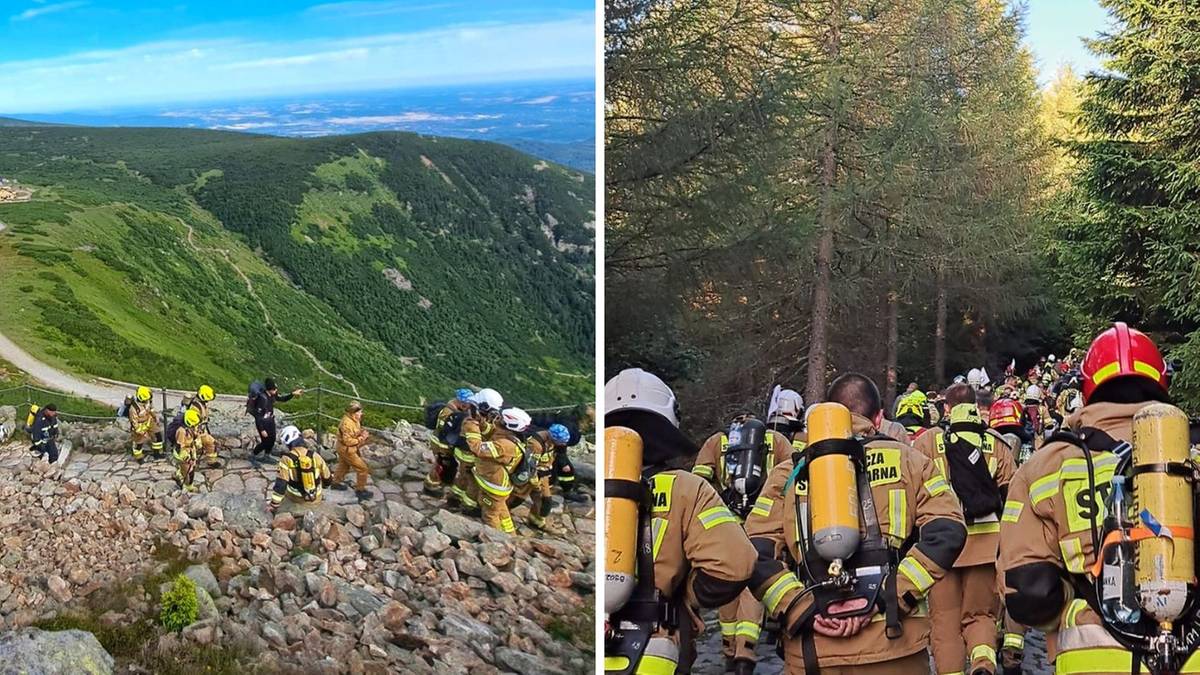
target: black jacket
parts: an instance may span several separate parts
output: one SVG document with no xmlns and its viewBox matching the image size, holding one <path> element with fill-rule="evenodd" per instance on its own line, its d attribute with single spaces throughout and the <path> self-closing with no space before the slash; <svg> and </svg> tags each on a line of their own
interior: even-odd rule
<svg viewBox="0 0 1200 675">
<path fill-rule="evenodd" d="M 35 446 L 42 446 L 50 442 L 54 442 L 57 438 L 59 434 L 59 421 L 56 415 L 52 418 L 47 416 L 44 410 L 40 410 L 35 418 L 31 431 L 31 437 Z"/>
<path fill-rule="evenodd" d="M 293 394 L 277 394 L 273 396 L 268 392 L 262 391 L 255 399 L 254 404 L 253 415 L 256 423 L 262 424 L 274 419 L 274 406 L 276 401 L 283 402 L 287 402 L 293 398 Z"/>
</svg>

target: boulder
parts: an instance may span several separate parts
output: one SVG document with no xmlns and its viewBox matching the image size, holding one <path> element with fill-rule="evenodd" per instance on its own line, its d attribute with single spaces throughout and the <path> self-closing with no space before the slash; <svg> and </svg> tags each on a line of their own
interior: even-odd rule
<svg viewBox="0 0 1200 675">
<path fill-rule="evenodd" d="M 0 634 L 0 660 L 5 672 L 45 675 L 112 675 L 114 668 L 114 661 L 90 632 L 71 630 L 52 632 L 29 628 L 24 628 Z"/>
<path fill-rule="evenodd" d="M 184 575 L 193 581 L 198 588 L 202 588 L 212 596 L 216 597 L 221 595 L 220 587 L 218 581 L 213 573 L 207 565 L 198 565 L 192 565 L 185 569 Z"/>
<path fill-rule="evenodd" d="M 448 511 L 443 509 L 438 511 L 434 518 L 434 522 L 443 533 L 455 540 L 477 541 L 485 527 L 482 523 Z"/>
</svg>

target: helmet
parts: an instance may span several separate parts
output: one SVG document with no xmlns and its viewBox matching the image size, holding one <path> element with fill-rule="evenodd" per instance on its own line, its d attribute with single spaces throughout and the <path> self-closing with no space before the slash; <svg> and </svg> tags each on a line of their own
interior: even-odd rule
<svg viewBox="0 0 1200 675">
<path fill-rule="evenodd" d="M 967 382 L 966 377 L 960 374 L 961 375 L 956 375 L 953 379 L 953 384 L 961 384 Z"/>
<path fill-rule="evenodd" d="M 184 424 L 188 427 L 194 428 L 200 424 L 200 414 L 194 409 L 189 408 L 184 415 Z"/>
<path fill-rule="evenodd" d="M 605 409 L 607 414 L 625 410 L 639 410 L 657 414 L 678 429 L 679 424 L 676 398 L 670 387 L 657 376 L 638 368 L 631 368 L 622 371 L 605 384 Z"/>
<path fill-rule="evenodd" d="M 1124 322 L 1116 322 L 1113 327 L 1100 334 L 1093 342 L 1083 360 L 1081 367 L 1083 379 L 1083 394 L 1085 402 L 1089 401 L 1093 393 L 1098 386 L 1116 377 L 1129 376 L 1144 377 L 1156 382 L 1165 393 L 1168 386 L 1165 363 L 1154 342 L 1142 332 L 1128 327 Z"/>
<path fill-rule="evenodd" d="M 497 411 L 501 409 L 503 405 L 503 398 L 495 389 L 485 388 L 472 395 L 470 401 L 484 411 Z"/>
<path fill-rule="evenodd" d="M 501 412 L 501 419 L 505 428 L 511 431 L 518 432 L 523 432 L 528 429 L 532 421 L 530 415 L 522 409 L 513 407 L 505 409 Z"/>
<path fill-rule="evenodd" d="M 143 386 L 139 386 L 136 391 L 136 397 L 138 401 L 142 402 L 146 402 L 150 401 L 152 397 L 152 393 L 149 387 Z"/>
<path fill-rule="evenodd" d="M 301 433 L 297 427 L 293 425 L 289 425 L 282 430 L 279 435 L 280 441 L 285 445 L 289 446 L 293 443 L 301 439 Z"/>
<path fill-rule="evenodd" d="M 464 402 L 470 402 L 473 393 L 470 389 L 466 388 L 461 388 L 456 391 L 455 396 L 457 401 Z"/>
<path fill-rule="evenodd" d="M 1025 399 L 1030 400 L 1041 400 L 1042 396 L 1042 390 L 1037 384 L 1031 384 L 1027 389 L 1025 393 Z"/>
<path fill-rule="evenodd" d="M 566 426 L 559 424 L 552 424 L 548 430 L 549 436 L 554 443 L 560 445 L 567 445 L 570 440 L 570 433 Z"/>
<path fill-rule="evenodd" d="M 198 398 L 204 402 L 209 402 L 215 399 L 215 393 L 212 387 L 208 385 L 201 385 L 198 390 Z"/>
<path fill-rule="evenodd" d="M 1056 360 L 1055 354 L 1051 354 L 1047 357 L 1047 361 L 1050 363 L 1054 363 Z"/>
<path fill-rule="evenodd" d="M 783 389 L 779 391 L 775 401 L 775 406 L 770 415 L 778 415 L 792 419 L 798 419 L 804 408 L 804 404 L 802 396 L 796 391 L 789 389 Z"/>
<path fill-rule="evenodd" d="M 968 372 L 967 379 L 967 383 L 976 388 L 982 388 L 987 382 L 986 376 L 984 370 L 980 368 L 973 368 Z"/>
<path fill-rule="evenodd" d="M 1021 425 L 1021 411 L 1017 402 L 1011 399 L 999 399 L 990 406 L 989 420 L 990 426 L 993 428 Z"/>
<path fill-rule="evenodd" d="M 915 391 L 910 394 L 902 398 L 898 403 L 896 413 L 898 417 L 907 414 L 911 414 L 919 416 L 924 416 L 928 400 L 926 395 L 923 392 Z"/>
</svg>

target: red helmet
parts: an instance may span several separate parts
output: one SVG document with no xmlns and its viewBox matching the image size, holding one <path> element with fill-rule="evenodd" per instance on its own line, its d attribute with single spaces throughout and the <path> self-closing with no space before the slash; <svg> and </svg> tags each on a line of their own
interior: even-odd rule
<svg viewBox="0 0 1200 675">
<path fill-rule="evenodd" d="M 1021 409 L 1019 404 L 1014 400 L 1007 398 L 1003 398 L 994 402 L 990 408 L 989 419 L 989 423 L 992 428 L 996 428 L 1008 426 L 1021 426 Z"/>
<path fill-rule="evenodd" d="M 1080 366 L 1083 379 L 1083 395 L 1086 402 L 1090 400 L 1092 394 L 1099 385 L 1116 377 L 1127 376 L 1145 377 L 1156 382 L 1165 392 L 1167 388 L 1166 365 L 1154 342 L 1143 333 L 1128 327 L 1124 322 L 1116 322 L 1113 327 L 1100 334 L 1092 343 Z"/>
</svg>

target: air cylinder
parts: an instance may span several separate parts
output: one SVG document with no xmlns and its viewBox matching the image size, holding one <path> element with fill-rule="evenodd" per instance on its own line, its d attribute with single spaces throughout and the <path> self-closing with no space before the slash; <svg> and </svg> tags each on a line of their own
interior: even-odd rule
<svg viewBox="0 0 1200 675">
<path fill-rule="evenodd" d="M 628 497 L 606 494 L 604 498 L 604 524 L 606 545 L 605 584 L 605 611 L 609 614 L 616 612 L 628 601 L 636 585 L 636 575 L 639 517 L 637 501 Z M 604 476 L 606 481 L 619 481 L 640 484 L 643 455 L 643 441 L 633 429 L 618 427 L 607 427 L 604 431 L 605 463 Z"/>
<path fill-rule="evenodd" d="M 812 524 L 812 541 L 815 551 L 824 559 L 831 562 L 848 558 L 857 551 L 860 539 L 859 524 L 860 501 L 857 491 L 856 471 L 851 457 L 841 454 L 830 454 L 818 457 L 809 463 L 809 508 Z M 837 403 L 828 402 L 816 404 L 809 413 L 807 425 L 807 438 L 809 451 L 819 442 L 830 439 L 849 439 L 852 434 L 851 415 L 846 407 Z"/>
</svg>

